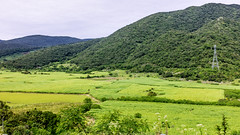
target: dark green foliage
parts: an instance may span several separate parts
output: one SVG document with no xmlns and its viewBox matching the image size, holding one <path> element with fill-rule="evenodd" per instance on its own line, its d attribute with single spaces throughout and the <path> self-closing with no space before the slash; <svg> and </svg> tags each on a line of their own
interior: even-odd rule
<svg viewBox="0 0 240 135">
<path fill-rule="evenodd" d="M 62 110 L 61 115 L 60 121 L 58 126 L 57 129 L 57 133 L 63 133 L 68 131 L 75 132 L 80 132 L 78 133 L 84 132 L 85 134 L 87 126 L 86 119 L 80 107 L 71 107 L 64 110 Z"/>
<path fill-rule="evenodd" d="M 234 131 L 230 134 L 233 135 L 240 135 L 240 131 Z"/>
<path fill-rule="evenodd" d="M 100 99 L 102 103 L 103 102 L 107 100 L 107 99 L 108 98 L 104 97 Z"/>
<path fill-rule="evenodd" d="M 55 37 L 39 35 L 35 35 L 31 36 L 28 36 L 11 40 L 8 40 L 0 42 L 0 57 L 8 55 L 11 55 L 15 53 L 23 52 L 27 52 L 41 48 L 51 46 L 65 44 L 74 43 L 84 41 L 76 38 L 68 37 Z"/>
<path fill-rule="evenodd" d="M 146 121 L 138 118 L 134 118 L 133 116 L 123 116 L 120 112 L 116 111 L 112 112 L 110 112 L 104 115 L 98 122 L 96 126 L 96 133 L 99 134 L 115 134 L 117 135 L 122 134 L 126 134 L 131 135 L 144 133 L 147 131 L 149 131 L 149 127 Z"/>
<path fill-rule="evenodd" d="M 91 109 L 101 109 L 101 106 L 98 104 L 92 104 Z"/>
<path fill-rule="evenodd" d="M 23 134 L 32 133 L 30 134 L 36 133 L 43 132 L 51 134 L 55 134 L 57 126 L 56 126 L 59 121 L 59 117 L 51 112 L 48 111 L 44 112 L 33 109 L 35 110 L 28 111 L 25 113 L 21 114 L 17 114 L 11 115 L 13 116 L 9 118 L 6 124 L 6 130 L 8 134 L 12 134 L 10 133 L 17 134 Z"/>
<path fill-rule="evenodd" d="M 227 89 L 225 90 L 224 91 L 225 97 L 231 99 L 240 99 L 240 90 L 231 90 Z"/>
<path fill-rule="evenodd" d="M 229 128 L 228 125 L 226 116 L 223 114 L 222 119 L 222 121 L 221 126 L 217 125 L 216 127 L 217 133 L 219 135 L 226 135 L 227 133 L 227 129 Z"/>
<path fill-rule="evenodd" d="M 83 102 L 86 104 L 92 104 L 92 102 L 91 98 L 85 98 Z"/>
<path fill-rule="evenodd" d="M 134 117 L 137 118 L 141 118 L 142 116 L 142 114 L 140 113 L 135 113 Z"/>
<path fill-rule="evenodd" d="M 10 107 L 5 103 L 7 102 L 0 101 L 0 125 L 1 125 L 3 129 L 2 129 L 4 133 L 8 130 L 5 129 L 5 125 L 6 121 L 7 120 L 14 114 L 12 113 L 14 112 L 10 111 Z"/>
<path fill-rule="evenodd" d="M 99 41 L 100 40 L 93 40 L 95 41 L 83 42 L 74 44 L 66 45 L 62 45 L 53 47 L 45 48 L 47 49 L 42 49 L 38 51 L 30 53 L 24 56 L 19 59 L 11 61 L 8 61 L 4 63 L 4 66 L 9 68 L 13 67 L 16 68 L 25 69 L 40 68 L 45 65 L 48 65 L 49 63 L 56 62 L 64 61 L 70 59 L 75 56 L 79 53 L 95 43 Z M 56 70 L 60 70 L 60 69 L 65 70 L 63 67 L 59 69 L 56 66 L 53 65 L 52 67 L 49 67 L 49 69 Z M 71 70 L 81 70 L 76 68 L 74 69 Z"/>
<path fill-rule="evenodd" d="M 153 97 L 153 96 L 157 96 L 157 93 L 152 91 L 150 91 L 149 93 L 148 91 L 148 96 Z"/>
<path fill-rule="evenodd" d="M 170 72 L 165 72 L 165 73 L 161 75 L 164 77 L 173 77 L 173 74 Z M 184 76 L 183 78 L 185 78 Z"/>
<path fill-rule="evenodd" d="M 240 64 L 239 62 L 240 58 L 238 55 L 239 51 L 239 41 L 240 34 L 238 30 L 240 26 L 238 19 L 240 12 L 239 8 L 234 7 L 221 4 L 208 4 L 201 7 L 191 7 L 181 11 L 162 13 L 158 13 L 147 17 L 139 21 L 121 29 L 97 44 L 84 51 L 77 57 L 71 61 L 81 66 L 88 66 L 88 68 L 100 68 L 105 67 L 129 69 L 135 72 L 158 72 L 159 67 L 174 68 L 190 68 L 189 72 L 182 74 L 183 78 L 195 79 L 200 78 L 205 80 L 220 81 L 228 79 L 237 78 L 239 74 L 239 70 L 237 68 Z M 218 73 L 208 71 L 199 73 L 199 68 L 211 68 L 211 63 L 213 55 L 213 50 L 212 48 L 215 43 L 217 46 L 217 50 L 220 66 L 222 72 Z M 171 77 L 172 75 L 167 72 L 166 77 Z M 191 71 L 196 69 L 196 73 Z M 238 72 L 234 75 L 233 71 Z"/>
<path fill-rule="evenodd" d="M 229 100 L 231 101 L 225 100 L 220 100 L 217 102 L 201 101 L 193 101 L 184 99 L 182 100 L 177 100 L 164 98 L 154 97 L 147 96 L 137 97 L 123 97 L 125 96 L 118 98 L 115 100 L 124 101 L 133 101 L 150 102 L 154 102 L 169 103 L 182 104 L 186 104 L 203 105 L 211 105 L 228 106 L 235 106 L 240 107 L 240 102 L 237 100 Z"/>
</svg>

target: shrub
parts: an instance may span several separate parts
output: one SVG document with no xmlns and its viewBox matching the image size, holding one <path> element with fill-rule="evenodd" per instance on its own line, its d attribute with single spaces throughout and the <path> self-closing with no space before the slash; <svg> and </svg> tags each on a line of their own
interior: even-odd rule
<svg viewBox="0 0 240 135">
<path fill-rule="evenodd" d="M 97 104 L 92 104 L 91 109 L 101 109 L 101 106 Z"/>
<path fill-rule="evenodd" d="M 234 131 L 230 134 L 233 135 L 240 135 L 240 131 Z"/>
<path fill-rule="evenodd" d="M 163 75 L 162 73 L 163 77 L 173 77 L 173 76 L 172 72 L 165 72 Z"/>
<path fill-rule="evenodd" d="M 85 98 L 83 102 L 86 104 L 88 103 L 92 104 L 92 100 L 89 98 Z"/>
<path fill-rule="evenodd" d="M 157 93 L 156 93 L 152 91 L 151 90 L 148 94 L 148 96 L 153 97 L 153 96 L 157 96 Z"/>
<path fill-rule="evenodd" d="M 104 97 L 100 99 L 102 102 L 106 101 L 107 99 L 108 98 Z"/>
<path fill-rule="evenodd" d="M 140 113 L 135 113 L 134 117 L 137 118 L 141 118 L 142 116 L 142 114 Z"/>
</svg>

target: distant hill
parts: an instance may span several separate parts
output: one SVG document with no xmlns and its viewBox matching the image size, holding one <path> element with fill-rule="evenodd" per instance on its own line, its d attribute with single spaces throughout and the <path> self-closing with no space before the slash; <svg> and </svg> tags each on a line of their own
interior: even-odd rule
<svg viewBox="0 0 240 135">
<path fill-rule="evenodd" d="M 85 41 L 85 40 L 78 39 L 76 38 L 60 36 L 51 36 L 35 35 L 31 35 L 33 36 L 28 36 L 20 38 L 9 40 L 4 41 L 0 42 L 0 57 L 13 54 L 16 53 L 22 52 L 26 52 L 41 48 L 46 47 L 58 45 L 65 44 L 74 43 L 78 42 Z"/>
<path fill-rule="evenodd" d="M 95 39 L 93 40 L 80 42 L 66 45 L 62 45 L 54 46 L 38 50 L 38 51 L 31 52 L 27 54 L 16 60 L 14 60 L 6 62 L 7 66 L 9 66 L 10 65 L 16 67 L 14 68 L 26 69 L 39 68 L 43 66 L 47 65 L 53 62 L 61 62 L 63 63 L 65 61 L 70 60 L 75 57 L 78 54 L 89 47 L 101 41 L 101 39 Z"/>
<path fill-rule="evenodd" d="M 136 72 L 157 72 L 167 77 L 174 76 L 192 79 L 198 79 L 218 81 L 225 80 L 232 80 L 236 78 L 240 78 L 240 22 L 240 5 L 228 5 L 211 3 L 198 7 L 190 7 L 184 10 L 157 13 L 144 18 L 117 31 L 111 35 L 97 42 L 90 41 L 94 43 L 78 53 L 69 59 L 68 59 L 67 63 L 75 64 L 83 70 L 90 69 L 97 70 L 106 68 L 116 69 L 114 68 L 127 69 Z M 15 61 L 5 62 L 5 66 L 30 69 L 35 68 L 38 62 L 33 60 L 29 62 L 28 60 L 35 58 L 34 54 L 39 54 L 38 50 L 37 52 L 25 56 Z M 213 56 L 213 45 L 217 45 L 217 51 L 220 68 L 220 71 L 210 69 Z M 43 53 L 37 57 L 44 57 L 44 53 Z M 66 54 L 69 50 L 64 50 Z M 57 61 L 61 61 L 60 57 Z"/>
</svg>

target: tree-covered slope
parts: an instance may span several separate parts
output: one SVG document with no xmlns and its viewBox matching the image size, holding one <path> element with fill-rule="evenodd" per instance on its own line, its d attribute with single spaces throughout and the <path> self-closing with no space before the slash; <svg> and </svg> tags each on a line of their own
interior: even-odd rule
<svg viewBox="0 0 240 135">
<path fill-rule="evenodd" d="M 82 42 L 66 45 L 60 45 L 46 48 L 38 50 L 38 51 L 31 52 L 25 55 L 18 59 L 10 61 L 5 62 L 4 65 L 7 67 L 13 67 L 23 69 L 28 69 L 39 68 L 53 62 L 62 62 L 68 60 L 72 58 L 79 53 L 92 45 L 96 44 L 101 39 L 96 39 L 94 40 Z"/>
<path fill-rule="evenodd" d="M 31 35 L 33 36 L 28 36 L 20 38 L 9 40 L 4 41 L 0 42 L 0 57 L 13 54 L 16 53 L 22 52 L 26 52 L 37 49 L 50 46 L 65 44 L 74 43 L 84 41 L 76 38 L 68 37 L 63 37 L 59 36 L 57 37 L 51 36 L 35 35 Z"/>
<path fill-rule="evenodd" d="M 215 21 L 222 18 L 231 24 L 239 21 L 240 11 L 236 6 L 229 6 L 221 4 L 208 4 L 201 7 L 191 7 L 184 10 L 166 13 L 158 13 L 147 17 L 139 21 L 121 29 L 96 45 L 89 48 L 80 54 L 72 62 L 76 63 L 82 66 L 87 66 L 90 68 L 97 67 L 100 65 L 110 65 L 114 64 L 131 66 L 131 68 L 137 65 L 148 64 L 164 67 L 190 67 L 195 66 L 196 68 L 198 64 L 192 64 L 188 63 L 189 60 L 194 59 L 192 56 L 201 57 L 197 59 L 205 59 L 205 56 L 201 54 L 209 52 L 209 60 L 212 58 L 211 46 L 218 43 L 219 50 L 222 43 L 218 40 L 225 40 L 220 38 L 211 40 L 214 42 L 207 41 L 209 46 L 207 52 L 205 50 L 193 49 L 197 46 L 201 46 L 204 47 L 205 42 L 193 41 L 196 40 L 207 40 L 208 36 L 215 36 L 220 35 L 229 38 L 236 38 L 240 35 L 237 33 L 231 35 L 227 32 L 235 32 L 231 30 L 221 34 L 214 28 L 211 34 L 210 29 L 211 27 L 210 22 Z M 204 67 L 209 67 L 209 61 L 201 63 Z M 221 29 L 231 29 L 227 26 L 221 25 Z M 239 25 L 233 26 L 235 30 Z M 200 56 L 196 55 L 201 51 Z M 180 61 L 184 61 L 184 63 L 179 63 Z M 200 28 L 203 31 L 200 33 Z"/>
<path fill-rule="evenodd" d="M 205 69 L 210 69 L 213 55 L 213 45 L 217 45 L 217 50 L 220 67 L 220 72 L 214 75 L 215 77 L 226 78 L 239 77 L 240 72 L 238 68 L 240 65 L 240 54 L 240 5 L 228 5 L 211 3 L 198 7 L 190 7 L 184 10 L 169 12 L 157 13 L 144 18 L 117 31 L 108 37 L 103 39 L 100 41 L 93 44 L 70 59 L 69 62 L 76 64 L 83 69 L 123 68 L 132 70 L 133 71 L 152 71 L 162 73 L 163 69 L 166 74 L 166 68 L 171 69 L 183 69 L 181 70 L 175 70 L 176 72 L 172 74 L 181 77 L 195 76 L 192 78 L 195 78 L 212 75 L 213 74 L 205 71 Z M 19 62 L 22 66 L 16 66 L 13 61 L 13 66 L 18 67 L 29 67 L 26 62 Z M 27 56 L 17 60 L 20 61 L 24 61 L 27 57 Z M 40 52 L 38 52 L 31 54 L 34 55 Z"/>
</svg>

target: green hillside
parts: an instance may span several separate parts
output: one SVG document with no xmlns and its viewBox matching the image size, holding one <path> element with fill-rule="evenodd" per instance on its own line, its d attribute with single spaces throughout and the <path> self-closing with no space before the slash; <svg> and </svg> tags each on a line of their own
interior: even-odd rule
<svg viewBox="0 0 240 135">
<path fill-rule="evenodd" d="M 198 7 L 190 7 L 184 10 L 171 12 L 157 13 L 144 18 L 117 31 L 108 37 L 103 39 L 99 42 L 95 42 L 84 50 L 78 52 L 78 55 L 74 55 L 71 59 L 67 59 L 70 63 L 76 64 L 81 70 L 92 69 L 97 70 L 107 68 L 114 68 L 127 69 L 136 72 L 157 72 L 166 77 L 176 76 L 191 79 L 199 79 L 217 81 L 228 80 L 232 80 L 239 77 L 240 72 L 238 68 L 240 65 L 240 58 L 239 54 L 240 50 L 240 34 L 239 30 L 240 26 L 240 5 L 228 5 L 211 3 Z M 47 64 L 50 62 L 66 60 L 67 58 L 53 57 L 50 55 L 45 55 L 43 50 L 7 63 L 7 66 L 22 68 L 33 68 L 37 67 L 29 63 L 29 59 L 34 61 L 33 56 L 38 55 L 38 58 L 49 56 L 47 59 L 51 59 L 50 61 L 42 64 L 42 65 Z M 213 45 L 217 45 L 217 50 L 220 68 L 221 71 L 211 70 L 211 65 L 213 54 Z M 53 47 L 51 51 L 55 51 L 62 47 Z M 71 52 L 67 49 L 64 49 L 65 53 Z M 39 60 L 34 63 L 41 63 Z M 50 49 L 48 54 L 52 54 Z"/>
<path fill-rule="evenodd" d="M 2 41 L 0 39 L 0 57 L 12 55 L 16 53 L 28 52 L 33 50 L 40 49 L 40 48 L 52 46 L 66 44 L 75 43 L 83 41 L 85 41 L 83 38 L 83 40 L 71 37 L 61 36 L 53 36 L 35 35 L 30 35 L 32 36 L 28 36 L 14 39 Z"/>
<path fill-rule="evenodd" d="M 29 53 L 16 60 L 8 61 L 4 63 L 4 66 L 11 68 L 12 67 L 20 69 L 25 69 L 40 68 L 45 65 L 47 65 L 53 62 L 63 62 L 72 58 L 77 54 L 84 50 L 90 46 L 95 44 L 95 43 L 99 42 L 100 39 L 96 39 L 91 41 L 85 42 L 81 42 L 73 44 L 66 45 L 62 45 L 51 47 L 50 47 L 36 51 Z"/>
</svg>

